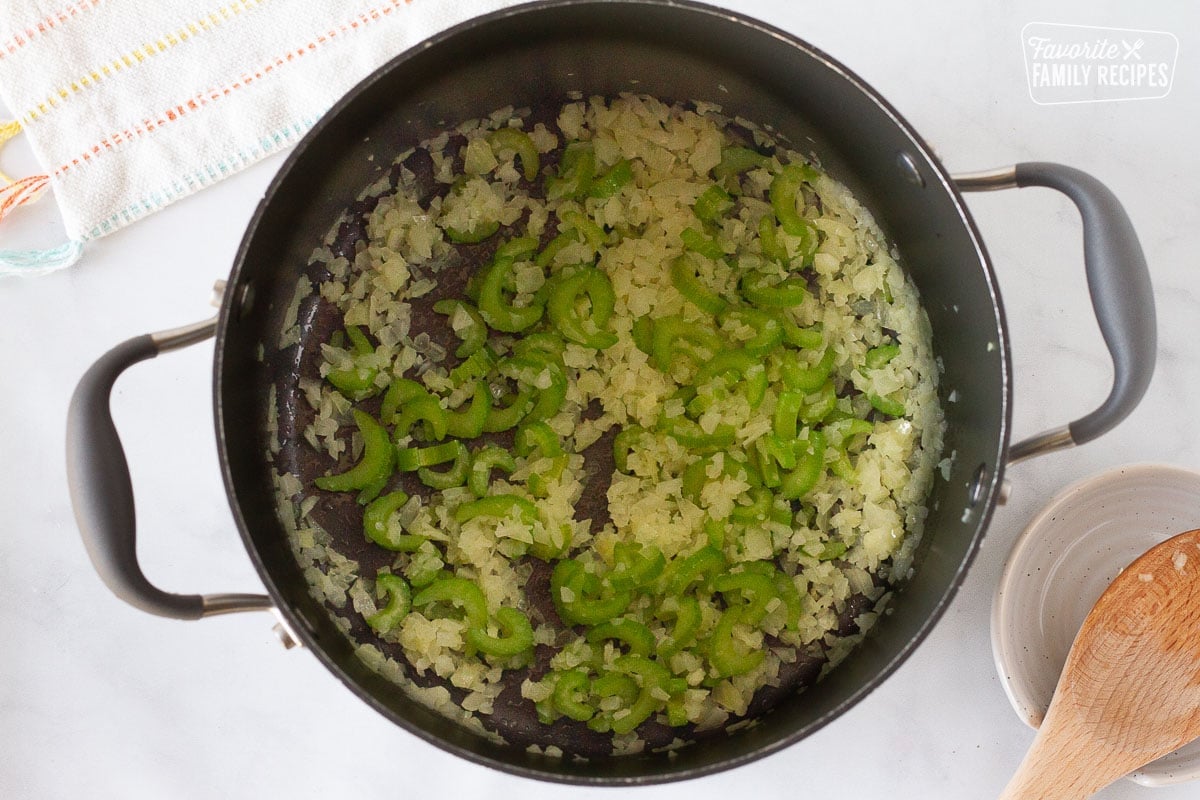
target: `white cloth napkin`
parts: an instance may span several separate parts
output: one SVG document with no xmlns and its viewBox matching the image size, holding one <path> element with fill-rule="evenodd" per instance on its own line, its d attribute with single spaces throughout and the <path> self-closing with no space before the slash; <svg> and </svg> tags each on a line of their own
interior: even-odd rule
<svg viewBox="0 0 1200 800">
<path fill-rule="evenodd" d="M 0 3 L 0 96 L 21 126 L 45 172 L 44 176 L 19 176 L 0 192 L 0 215 L 50 186 L 72 241 L 54 251 L 10 251 L 0 258 L 0 272 L 45 271 L 74 262 L 87 240 L 107 235 L 298 141 L 341 95 L 393 56 L 433 34 L 476 15 L 512 4 L 511 0 L 101 0 L 5 0 Z"/>
</svg>

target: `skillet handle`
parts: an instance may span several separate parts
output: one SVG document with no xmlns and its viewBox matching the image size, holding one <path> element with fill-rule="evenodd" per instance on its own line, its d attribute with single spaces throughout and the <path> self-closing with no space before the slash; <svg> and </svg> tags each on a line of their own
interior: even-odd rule
<svg viewBox="0 0 1200 800">
<path fill-rule="evenodd" d="M 271 609 L 272 604 L 268 596 L 247 594 L 182 595 L 165 592 L 152 585 L 141 571 L 136 552 L 136 526 L 133 494 L 127 461 L 109 409 L 113 383 L 126 368 L 160 353 L 207 339 L 215 333 L 216 317 L 201 323 L 161 333 L 141 335 L 118 345 L 100 358 L 83 375 L 71 399 L 67 421 L 67 467 L 68 485 L 76 520 L 92 563 L 106 585 L 121 599 L 146 612 L 167 617 L 190 620 L 227 612 Z"/>
<path fill-rule="evenodd" d="M 1143 251 L 1127 214 L 1113 193 L 1096 178 L 1071 167 L 1046 162 L 1028 162 L 993 171 L 954 176 L 954 180 L 961 191 L 982 191 L 1033 186 L 1053 188 L 1067 195 L 1077 205 L 1082 219 L 1085 269 L 1094 312 L 1114 365 L 1114 381 L 1109 395 L 1101 406 L 1089 414 L 1062 427 L 1052 429 L 1017 443 L 1008 451 L 1010 464 L 1038 455 L 1090 441 L 1112 429 L 1132 412 L 1144 395 L 1153 374 L 1157 350 L 1155 304 L 1148 270 Z"/>
</svg>

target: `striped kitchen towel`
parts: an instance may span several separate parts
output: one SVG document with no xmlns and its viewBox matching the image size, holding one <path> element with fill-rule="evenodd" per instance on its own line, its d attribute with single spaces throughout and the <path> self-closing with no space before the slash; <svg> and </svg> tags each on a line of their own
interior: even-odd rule
<svg viewBox="0 0 1200 800">
<path fill-rule="evenodd" d="M 60 247 L 41 251 L 0 251 L 0 274 L 34 274 L 64 267 L 78 259 L 86 241 L 109 234 L 296 142 L 339 97 L 386 60 L 438 31 L 514 0 L 94 0 L 1 0 L 0 5 L 0 96 L 14 120 L 0 123 L 0 144 L 22 130 L 43 169 L 40 174 L 11 178 L 0 172 L 0 241 L 5 215 L 51 190 L 71 240 Z"/>
</svg>

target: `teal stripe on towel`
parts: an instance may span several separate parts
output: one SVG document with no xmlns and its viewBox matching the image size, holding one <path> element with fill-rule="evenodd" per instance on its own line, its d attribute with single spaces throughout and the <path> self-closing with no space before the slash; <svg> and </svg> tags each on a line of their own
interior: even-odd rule
<svg viewBox="0 0 1200 800">
<path fill-rule="evenodd" d="M 225 158 L 205 164 L 189 173 L 173 177 L 163 186 L 151 192 L 96 224 L 82 239 L 86 240 L 104 236 L 181 198 L 213 184 L 270 154 L 290 146 L 316 124 L 320 116 L 303 119 L 261 136 L 258 141 L 245 149 L 239 149 Z"/>
</svg>

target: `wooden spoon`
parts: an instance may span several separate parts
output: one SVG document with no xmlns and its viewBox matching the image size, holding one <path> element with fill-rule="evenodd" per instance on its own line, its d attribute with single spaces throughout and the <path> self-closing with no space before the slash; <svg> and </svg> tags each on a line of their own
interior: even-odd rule
<svg viewBox="0 0 1200 800">
<path fill-rule="evenodd" d="M 1086 798 L 1126 774 L 1200 737 L 1200 530 L 1193 530 L 1174 537 L 1148 550 L 1115 578 L 1089 613 L 1075 639 L 1044 720 L 1022 763 L 999 800 L 1061 800 Z"/>
</svg>

